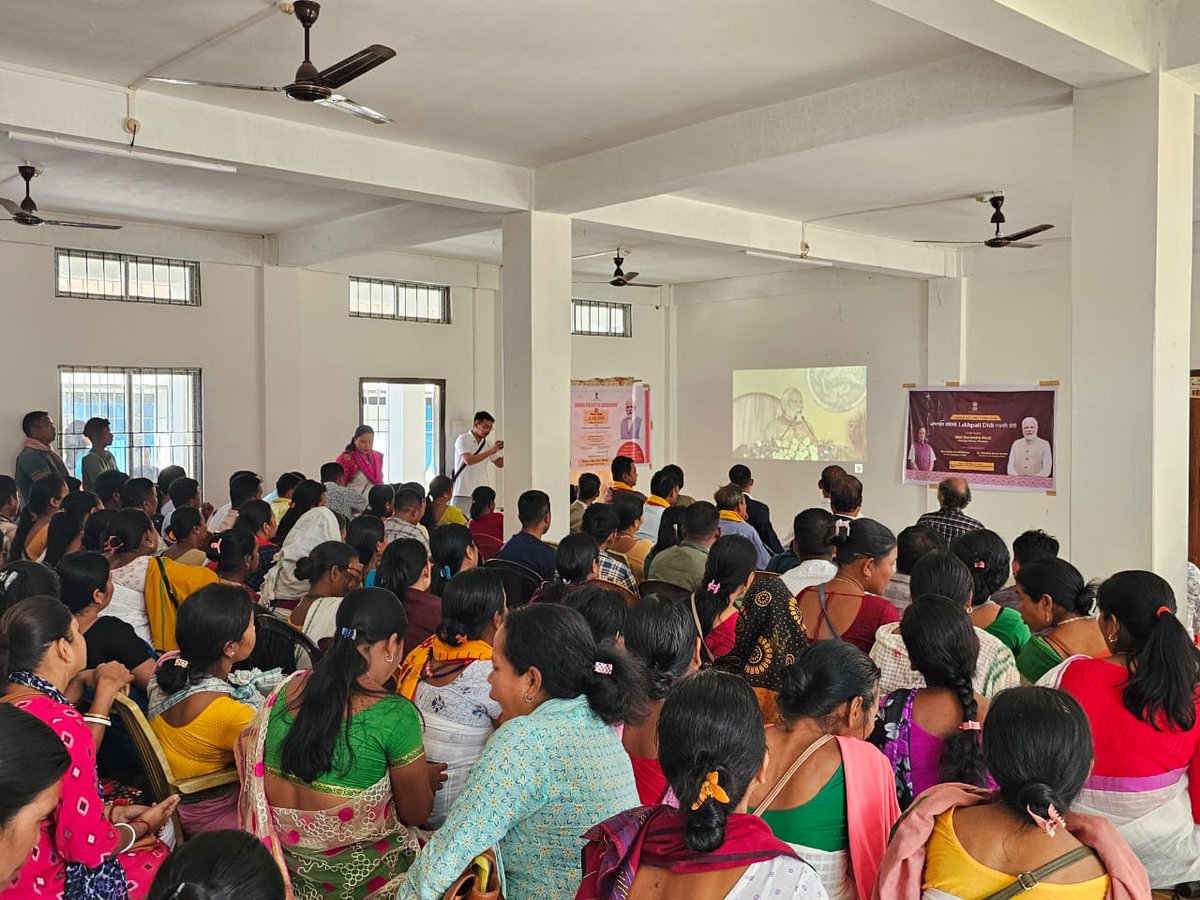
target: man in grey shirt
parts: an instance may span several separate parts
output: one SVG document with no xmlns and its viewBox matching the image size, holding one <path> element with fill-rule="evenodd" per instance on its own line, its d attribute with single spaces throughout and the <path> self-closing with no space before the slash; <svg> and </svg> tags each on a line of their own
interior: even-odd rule
<svg viewBox="0 0 1200 900">
<path fill-rule="evenodd" d="M 97 478 L 104 472 L 118 469 L 114 455 L 107 449 L 114 441 L 109 420 L 99 417 L 92 417 L 84 424 L 83 435 L 91 443 L 91 449 L 81 460 L 83 490 L 94 491 Z"/>
</svg>

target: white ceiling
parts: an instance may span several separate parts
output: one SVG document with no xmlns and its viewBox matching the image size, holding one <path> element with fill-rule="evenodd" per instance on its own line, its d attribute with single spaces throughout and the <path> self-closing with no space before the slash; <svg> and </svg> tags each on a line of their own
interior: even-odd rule
<svg viewBox="0 0 1200 900">
<path fill-rule="evenodd" d="M 343 89 L 346 94 L 393 116 L 395 124 L 376 126 L 276 95 L 155 85 L 143 87 L 254 111 L 522 165 L 535 165 L 614 145 L 740 109 L 754 107 L 891 72 L 964 51 L 967 45 L 864 0 L 653 0 L 404 0 L 327 0 L 312 34 L 314 63 L 323 68 L 374 41 L 396 48 L 397 57 Z M 0 29 L 0 60 L 125 85 L 270 6 L 255 0 L 0 0 L 0 18 L 22 26 Z M 279 85 L 289 83 L 302 57 L 302 31 L 295 19 L 278 13 L 169 67 L 162 74 L 239 83 Z"/>
</svg>

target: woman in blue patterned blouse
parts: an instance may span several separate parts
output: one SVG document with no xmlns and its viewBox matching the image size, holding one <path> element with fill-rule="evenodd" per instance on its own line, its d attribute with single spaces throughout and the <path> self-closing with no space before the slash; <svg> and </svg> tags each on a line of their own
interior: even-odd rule
<svg viewBox="0 0 1200 900">
<path fill-rule="evenodd" d="M 490 739 L 443 826 L 418 855 L 398 893 L 398 899 L 438 900 L 476 854 L 496 846 L 506 881 L 506 896 L 516 898 L 571 897 L 579 886 L 582 835 L 595 824 L 639 803 L 631 764 L 612 723 L 639 718 L 645 707 L 644 681 L 639 665 L 609 642 L 597 646 L 581 613 L 558 604 L 535 604 L 510 612 L 493 646 L 491 696 L 501 707 L 503 723 Z"/>
</svg>

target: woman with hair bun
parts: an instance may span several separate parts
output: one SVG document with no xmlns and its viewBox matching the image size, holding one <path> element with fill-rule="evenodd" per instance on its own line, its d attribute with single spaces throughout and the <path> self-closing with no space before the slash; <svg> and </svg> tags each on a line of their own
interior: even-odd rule
<svg viewBox="0 0 1200 900">
<path fill-rule="evenodd" d="M 200 566 L 205 565 L 207 549 L 211 539 L 202 511 L 198 507 L 186 506 L 177 508 L 172 514 L 170 525 L 164 528 L 163 535 L 171 543 L 161 555 L 183 565 Z"/>
<path fill-rule="evenodd" d="M 508 897 L 569 897 L 579 885 L 580 836 L 592 825 L 639 803 L 631 765 L 612 724 L 638 720 L 644 712 L 644 676 L 639 665 L 611 643 L 597 646 L 581 613 L 560 604 L 532 604 L 510 612 L 493 644 L 491 694 L 501 708 L 503 724 L 487 742 L 447 820 L 420 852 L 396 898 L 438 900 L 475 856 L 496 845 L 503 859 Z"/>
<path fill-rule="evenodd" d="M 561 603 L 572 593 L 588 586 L 599 578 L 600 552 L 599 546 L 591 535 L 580 532 L 564 536 L 559 543 L 554 555 L 555 579 L 542 585 L 535 593 L 531 602 Z"/>
<path fill-rule="evenodd" d="M 1066 561 L 1058 558 L 1047 558 L 1034 561 L 1022 566 L 1015 576 L 1020 615 L 1034 634 L 1025 644 L 1017 658 L 1017 665 L 1024 682 L 1035 683 L 1043 675 L 1066 659 L 1078 655 L 1100 658 L 1109 656 L 1109 648 L 1093 615 L 1095 603 L 1095 588 L 1086 583 L 1076 568 Z"/>
<path fill-rule="evenodd" d="M 709 549 L 699 589 L 692 595 L 691 602 L 698 634 L 703 639 L 708 662 L 733 651 L 739 612 L 736 603 L 745 593 L 754 577 L 759 553 L 751 540 L 737 534 L 719 536 Z"/>
<path fill-rule="evenodd" d="M 1104 818 L 1071 812 L 1089 775 L 1093 759 L 1088 720 L 1077 701 L 1061 692 L 1037 687 L 1019 687 L 1002 692 L 993 703 L 983 744 L 984 758 L 999 787 L 994 793 L 962 784 L 940 784 L 926 791 L 898 822 L 883 858 L 873 900 L 918 900 L 932 897 L 967 900 L 1029 895 L 1052 900 L 1143 900 L 1151 896 L 1146 870 L 1116 829 Z"/>
<path fill-rule="evenodd" d="M 948 598 L 931 595 L 920 598 L 907 609 L 899 629 L 912 666 L 924 679 L 925 687 L 893 690 L 884 700 L 872 742 L 881 748 L 893 765 L 897 797 L 901 808 L 905 808 L 928 787 L 943 782 L 962 782 L 984 787 L 988 783 L 979 738 L 989 702 L 975 691 L 974 684 L 979 644 L 971 620 L 963 608 Z"/>
<path fill-rule="evenodd" d="M 1096 762 L 1079 797 L 1079 810 L 1107 817 L 1128 841 L 1148 869 L 1151 885 L 1157 888 L 1200 879 L 1200 652 L 1176 615 L 1176 601 L 1170 585 L 1158 575 L 1144 571 L 1121 571 L 1102 583 L 1097 593 L 1100 630 L 1113 653 L 1103 660 L 1074 655 L 1042 677 L 1038 684 L 1061 689 L 1078 700 L 1090 721 Z"/>
<path fill-rule="evenodd" d="M 1017 656 L 1031 636 L 1030 629 L 1015 609 L 1001 606 L 990 598 L 1002 588 L 1010 573 L 1010 557 L 1007 545 L 999 535 L 988 529 L 979 529 L 960 535 L 951 543 L 950 549 L 967 567 L 973 581 L 973 593 L 968 611 L 974 625 L 999 638 Z"/>
<path fill-rule="evenodd" d="M 500 718 L 501 708 L 490 696 L 493 644 L 506 612 L 503 586 L 496 573 L 483 569 L 471 569 L 449 580 L 442 598 L 442 619 L 436 633 L 412 649 L 402 665 L 397 682 L 399 693 L 412 701 L 422 715 L 425 746 L 431 757 L 447 764 L 446 782 L 435 798 L 434 808 L 427 822 L 431 828 L 440 826 L 461 790 L 469 773 Z"/>
<path fill-rule="evenodd" d="M 809 640 L 836 639 L 846 641 L 868 654 L 874 644 L 876 632 L 880 626 L 900 621 L 900 616 L 895 606 L 882 595 L 894 573 L 897 553 L 896 539 L 890 530 L 874 520 L 859 518 L 853 520 L 837 519 L 832 540 L 836 549 L 834 561 L 838 569 L 837 574 L 825 584 L 806 587 L 796 598 L 803 621 L 810 624 L 807 629 Z"/>
<path fill-rule="evenodd" d="M 821 900 L 827 896 L 815 871 L 785 843 L 774 836 L 762 819 L 746 813 L 750 789 L 763 784 L 768 753 L 758 705 L 752 690 L 736 675 L 709 670 L 683 678 L 668 694 L 659 717 L 660 763 L 680 806 L 645 806 L 625 811 L 589 829 L 583 855 L 584 879 L 575 900 L 619 900 L 654 897 L 720 897 L 736 900 L 764 897 L 804 897 Z"/>
<path fill-rule="evenodd" d="M 767 729 L 768 764 L 765 785 L 750 788 L 750 805 L 780 839 L 786 841 L 816 869 L 831 900 L 868 900 L 891 829 L 900 815 L 889 760 L 864 740 L 874 727 L 879 697 L 879 668 L 857 648 L 843 642 L 825 641 L 809 646 L 785 672 L 779 698 L 780 726 Z"/>
<path fill-rule="evenodd" d="M 335 622 L 339 605 L 348 592 L 362 586 L 362 565 L 354 548 L 340 541 L 325 541 L 315 546 L 310 553 L 296 562 L 294 569 L 296 577 L 307 583 L 310 587 L 289 614 L 289 622 L 320 646 L 332 640 L 336 630 Z"/>
<path fill-rule="evenodd" d="M 429 593 L 441 597 L 449 581 L 459 573 L 475 568 L 480 562 L 479 552 L 469 528 L 463 524 L 447 523 L 435 529 L 430 536 L 431 578 Z"/>
<path fill-rule="evenodd" d="M 214 537 L 207 548 L 207 556 L 213 563 L 217 576 L 223 583 L 239 585 L 245 590 L 252 601 L 257 604 L 260 595 L 248 586 L 247 581 L 259 568 L 259 545 L 252 531 L 235 527 Z"/>
</svg>

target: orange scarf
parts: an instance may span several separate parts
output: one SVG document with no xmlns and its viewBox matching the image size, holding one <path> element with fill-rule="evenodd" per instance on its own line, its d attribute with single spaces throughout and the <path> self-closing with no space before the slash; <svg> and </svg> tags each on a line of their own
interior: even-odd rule
<svg viewBox="0 0 1200 900">
<path fill-rule="evenodd" d="M 416 688 L 422 677 L 428 677 L 430 668 L 433 663 L 488 660 L 492 659 L 492 646 L 483 640 L 470 640 L 458 645 L 449 645 L 434 635 L 424 641 L 408 654 L 400 670 L 397 682 L 397 692 L 410 700 L 414 699 Z"/>
<path fill-rule="evenodd" d="M 611 482 L 611 490 L 618 491 L 622 490 L 627 491 L 633 490 L 633 488 L 625 483 L 618 481 Z"/>
<path fill-rule="evenodd" d="M 646 505 L 665 508 L 669 508 L 670 504 L 662 498 L 655 495 L 650 495 L 646 501 Z"/>
<path fill-rule="evenodd" d="M 745 523 L 745 521 L 736 511 L 728 510 L 719 510 L 719 520 L 739 522 Z"/>
</svg>

